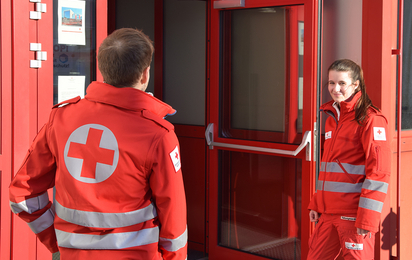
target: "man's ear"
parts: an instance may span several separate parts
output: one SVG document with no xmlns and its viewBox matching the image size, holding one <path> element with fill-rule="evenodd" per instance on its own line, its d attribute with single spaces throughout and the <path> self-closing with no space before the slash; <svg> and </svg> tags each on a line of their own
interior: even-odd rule
<svg viewBox="0 0 412 260">
<path fill-rule="evenodd" d="M 149 80 L 150 76 L 150 66 L 145 69 L 144 70 L 142 74 L 142 76 L 140 82 L 143 85 L 147 84 Z"/>
</svg>

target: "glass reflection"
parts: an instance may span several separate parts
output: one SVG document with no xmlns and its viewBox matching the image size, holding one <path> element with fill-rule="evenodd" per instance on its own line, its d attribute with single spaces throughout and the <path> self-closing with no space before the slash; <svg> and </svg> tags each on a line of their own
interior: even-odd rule
<svg viewBox="0 0 412 260">
<path fill-rule="evenodd" d="M 301 159 L 276 157 L 272 156 L 237 152 L 220 151 L 220 200 L 219 245 L 275 259 L 300 259 L 300 234 L 301 212 Z"/>
<path fill-rule="evenodd" d="M 303 6 L 279 7 L 233 10 L 222 12 L 222 59 L 220 120 L 221 118 L 221 137 L 288 143 L 300 143 L 302 137 L 297 135 L 301 133 L 303 98 Z"/>
</svg>

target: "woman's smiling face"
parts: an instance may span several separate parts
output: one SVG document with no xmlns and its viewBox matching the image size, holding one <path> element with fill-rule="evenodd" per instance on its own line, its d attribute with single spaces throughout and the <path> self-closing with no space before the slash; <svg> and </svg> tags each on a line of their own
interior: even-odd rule
<svg viewBox="0 0 412 260">
<path fill-rule="evenodd" d="M 352 82 L 352 80 L 349 74 L 349 72 L 343 71 L 330 70 L 329 72 L 328 85 L 328 89 L 333 100 L 339 104 L 343 101 L 351 97 L 355 90 L 358 86 L 359 84 L 359 80 Z"/>
</svg>

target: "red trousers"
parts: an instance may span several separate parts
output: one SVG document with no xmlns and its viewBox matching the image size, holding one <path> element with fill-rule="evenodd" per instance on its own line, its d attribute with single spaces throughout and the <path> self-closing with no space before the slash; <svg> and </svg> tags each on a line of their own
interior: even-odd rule
<svg viewBox="0 0 412 260">
<path fill-rule="evenodd" d="M 353 259 L 360 260 L 374 260 L 374 252 L 375 234 L 369 233 L 366 235 L 358 235 L 355 225 L 356 215 L 346 215 L 344 216 L 328 214 L 322 214 L 317 224 L 314 232 L 309 240 L 309 247 L 308 260 L 331 260 L 336 259 L 339 255 L 341 250 L 345 260 Z"/>
</svg>

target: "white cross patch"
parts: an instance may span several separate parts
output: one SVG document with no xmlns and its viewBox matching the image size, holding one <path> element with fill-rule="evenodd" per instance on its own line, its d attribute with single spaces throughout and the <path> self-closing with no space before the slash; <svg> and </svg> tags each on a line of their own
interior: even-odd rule
<svg viewBox="0 0 412 260">
<path fill-rule="evenodd" d="M 361 244 L 350 242 L 345 242 L 345 246 L 347 249 L 356 250 L 363 250 L 363 244 Z"/>
<path fill-rule="evenodd" d="M 88 183 L 99 183 L 104 181 L 112 175 L 117 167 L 119 159 L 119 152 L 118 143 L 116 138 L 111 130 L 103 125 L 95 124 L 87 124 L 77 128 L 77 129 L 72 132 L 67 141 L 64 150 L 64 160 L 66 168 L 73 178 L 81 182 Z"/>
<path fill-rule="evenodd" d="M 178 172 L 179 171 L 181 167 L 180 156 L 178 148 L 178 146 L 176 146 L 174 150 L 170 153 L 170 157 L 174 166 L 176 172 Z"/>
<path fill-rule="evenodd" d="M 332 131 L 329 131 L 325 133 L 325 140 L 332 138 Z"/>
<path fill-rule="evenodd" d="M 386 137 L 385 128 L 383 127 L 373 127 L 374 135 L 374 140 L 386 141 Z"/>
</svg>

